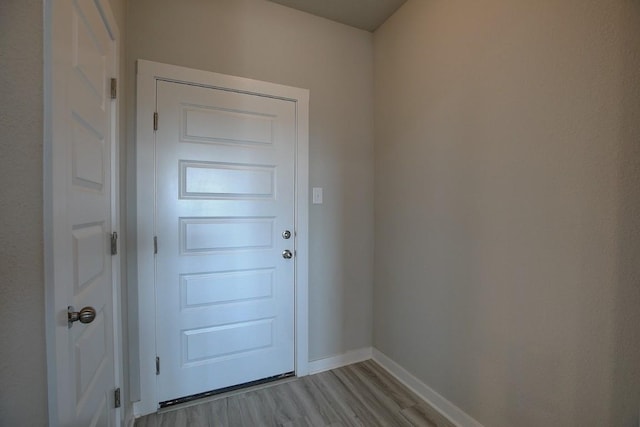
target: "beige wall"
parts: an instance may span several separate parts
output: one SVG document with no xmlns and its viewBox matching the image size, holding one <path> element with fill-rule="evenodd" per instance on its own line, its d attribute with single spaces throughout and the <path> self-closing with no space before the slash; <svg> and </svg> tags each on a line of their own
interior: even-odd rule
<svg viewBox="0 0 640 427">
<path fill-rule="evenodd" d="M 310 205 L 310 356 L 312 360 L 371 345 L 371 309 L 373 241 L 373 183 L 372 34 L 261 0 L 223 0 L 209 1 L 137 0 L 128 3 L 127 28 L 128 87 L 134 88 L 134 60 L 144 59 L 272 82 L 310 89 L 310 185 L 324 188 L 324 205 Z M 129 160 L 134 159 L 134 91 L 128 93 Z"/>
<path fill-rule="evenodd" d="M 0 229 L 0 351 L 0 426 L 42 426 L 47 424 L 47 394 L 44 319 L 43 200 L 43 4 L 43 0 L 2 0 L 0 4 L 0 181 L 0 215 L 2 222 Z M 124 0 L 110 0 L 120 29 L 124 29 Z"/>
<path fill-rule="evenodd" d="M 637 426 L 640 399 L 640 283 L 640 54 L 640 4 L 636 1 L 438 1 L 410 0 L 374 35 L 375 117 L 375 231 L 374 345 L 486 426 Z"/>
</svg>

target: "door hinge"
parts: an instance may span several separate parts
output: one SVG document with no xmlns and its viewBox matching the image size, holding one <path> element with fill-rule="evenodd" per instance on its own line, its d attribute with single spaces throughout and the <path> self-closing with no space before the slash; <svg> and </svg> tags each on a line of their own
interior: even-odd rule
<svg viewBox="0 0 640 427">
<path fill-rule="evenodd" d="M 116 99 L 117 97 L 117 79 L 115 78 L 111 78 L 110 83 L 110 93 L 111 99 Z"/>
<path fill-rule="evenodd" d="M 154 236 L 153 240 L 154 254 L 157 254 L 158 252 L 158 247 L 157 236 Z"/>
<path fill-rule="evenodd" d="M 158 129 L 158 113 L 156 112 L 154 112 L 153 119 L 153 123 L 154 131 L 157 131 Z"/>
<path fill-rule="evenodd" d="M 114 408 L 120 408 L 121 406 L 121 390 L 120 388 L 116 388 L 114 392 Z"/>
<path fill-rule="evenodd" d="M 156 365 L 156 375 L 159 375 L 160 373 L 160 358 L 158 357 L 157 356 L 155 361 Z"/>
<path fill-rule="evenodd" d="M 118 252 L 117 249 L 118 236 L 117 232 L 113 232 L 110 237 L 110 243 L 111 255 L 117 255 Z"/>
</svg>

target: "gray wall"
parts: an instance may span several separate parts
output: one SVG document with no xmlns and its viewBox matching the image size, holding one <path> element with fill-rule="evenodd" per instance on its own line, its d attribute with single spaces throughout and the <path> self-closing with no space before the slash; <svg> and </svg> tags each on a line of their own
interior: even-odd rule
<svg viewBox="0 0 640 427">
<path fill-rule="evenodd" d="M 0 215 L 2 222 L 0 229 L 0 351 L 0 424 L 8 426 L 28 425 L 41 426 L 47 423 L 47 396 L 44 316 L 43 200 L 43 0 L 1 0 L 0 5 L 0 181 Z M 110 0 L 120 29 L 124 30 L 124 0 Z"/>
<path fill-rule="evenodd" d="M 640 400 L 640 283 L 640 3 L 634 0 L 596 1 L 585 0 L 516 2 L 503 0 L 445 2 L 410 0 L 374 35 L 375 117 L 375 238 L 374 345 L 486 426 L 637 426 Z"/>
<path fill-rule="evenodd" d="M 135 88 L 134 64 L 136 59 L 143 59 L 261 80 L 310 89 L 310 184 L 324 188 L 324 205 L 310 205 L 310 251 L 309 314 L 310 360 L 316 359 L 371 345 L 373 233 L 373 117 L 372 34 L 300 12 L 264 0 L 223 0 L 209 1 L 137 0 L 128 3 L 127 28 L 128 88 Z M 135 97 L 132 89 L 128 94 L 128 124 L 129 162 L 133 160 Z"/>
<path fill-rule="evenodd" d="M 46 373 L 44 327 L 44 276 L 42 208 L 43 188 L 42 174 L 43 96 L 43 1 L 31 0 L 5 0 L 0 2 L 0 216 L 0 392 L 0 425 L 45 425 L 47 416 Z"/>
</svg>

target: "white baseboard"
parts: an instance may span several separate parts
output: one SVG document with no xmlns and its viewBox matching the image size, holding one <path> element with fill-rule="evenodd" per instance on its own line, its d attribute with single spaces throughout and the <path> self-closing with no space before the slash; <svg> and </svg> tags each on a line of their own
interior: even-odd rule
<svg viewBox="0 0 640 427">
<path fill-rule="evenodd" d="M 421 381 L 401 366 L 380 351 L 374 348 L 372 352 L 372 358 L 381 366 L 402 383 L 437 410 L 451 422 L 459 427 L 484 427 L 480 423 L 467 414 L 462 410 Z"/>
<path fill-rule="evenodd" d="M 367 347 L 356 350 L 349 351 L 345 353 L 338 355 L 312 361 L 309 362 L 308 367 L 309 375 L 337 368 L 351 364 L 371 359 L 372 357 L 372 347 Z"/>
</svg>

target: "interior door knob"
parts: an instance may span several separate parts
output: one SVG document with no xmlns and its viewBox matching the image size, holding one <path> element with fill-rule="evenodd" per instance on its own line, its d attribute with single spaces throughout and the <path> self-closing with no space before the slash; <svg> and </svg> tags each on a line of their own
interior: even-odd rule
<svg viewBox="0 0 640 427">
<path fill-rule="evenodd" d="M 293 256 L 292 252 L 289 250 L 284 250 L 282 253 L 283 258 L 287 259 L 291 259 Z"/>
<path fill-rule="evenodd" d="M 76 312 L 73 306 L 68 306 L 68 325 L 70 329 L 75 321 L 79 321 L 84 324 L 90 323 L 95 319 L 96 315 L 96 310 L 92 307 L 88 306 L 83 308 L 78 312 Z"/>
</svg>

